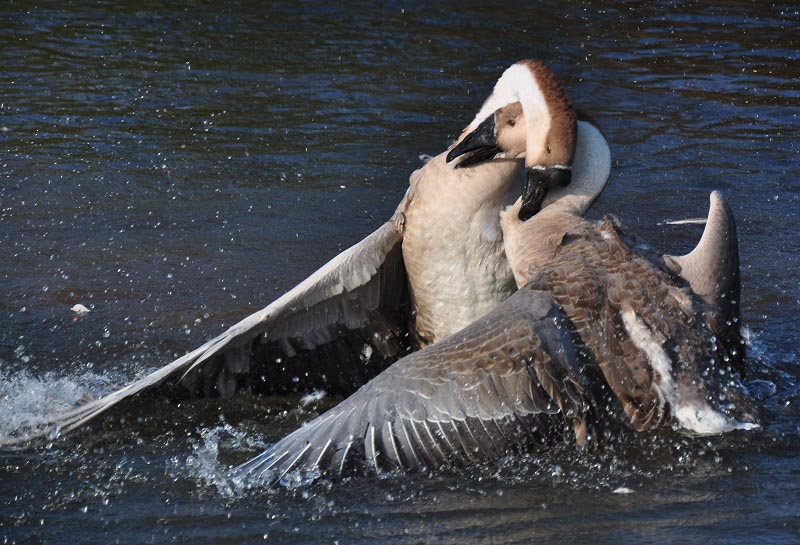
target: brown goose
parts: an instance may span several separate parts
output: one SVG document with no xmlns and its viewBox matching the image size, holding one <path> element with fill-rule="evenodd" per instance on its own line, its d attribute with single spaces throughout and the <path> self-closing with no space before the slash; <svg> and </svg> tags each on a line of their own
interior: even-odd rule
<svg viewBox="0 0 800 545">
<path fill-rule="evenodd" d="M 518 152 L 525 148 L 527 179 L 522 198 L 500 215 L 506 252 L 518 285 L 547 290 L 572 323 L 602 372 L 604 379 L 635 429 L 642 430 L 673 422 L 695 433 L 714 433 L 753 426 L 755 420 L 740 383 L 742 356 L 739 313 L 739 272 L 738 245 L 733 217 L 720 192 L 713 192 L 706 228 L 698 247 L 686 256 L 665 256 L 662 263 L 654 263 L 636 253 L 615 218 L 596 223 L 581 217 L 603 189 L 605 181 L 593 186 L 581 180 L 570 185 L 570 165 L 554 152 L 554 138 L 539 139 L 542 101 L 532 81 L 536 72 L 520 62 L 513 73 L 507 71 L 513 99 L 521 102 L 524 120 L 497 127 L 486 121 L 462 141 L 456 153 L 468 153 L 479 140 L 481 147 L 497 141 L 502 152 Z M 527 141 L 507 137 L 519 133 L 514 125 L 521 123 L 527 125 Z M 498 120 L 509 107 L 504 107 L 495 116 Z"/>
<path fill-rule="evenodd" d="M 610 168 L 610 153 L 601 132 L 590 122 L 577 122 L 565 97 L 557 120 L 546 129 L 546 138 L 525 138 L 525 132 L 542 130 L 539 120 L 531 121 L 529 114 L 544 106 L 540 98 L 527 92 L 542 88 L 528 81 L 538 77 L 539 63 L 522 62 L 507 70 L 496 87 L 506 91 L 508 102 L 522 102 L 502 107 L 461 141 L 450 157 L 498 147 L 501 153 L 526 153 L 527 182 L 523 197 L 502 215 L 506 251 L 520 289 L 487 315 L 451 337 L 396 362 L 345 401 L 234 470 L 234 481 L 246 484 L 339 475 L 349 469 L 414 469 L 452 461 L 468 464 L 551 438 L 565 428 L 572 429 L 579 444 L 599 440 L 598 429 L 622 425 L 641 430 L 674 423 L 694 433 L 712 433 L 756 427 L 738 376 L 724 360 L 727 351 L 699 315 L 704 305 L 702 295 L 691 292 L 686 282 L 633 253 L 613 221 L 587 222 L 581 216 L 605 186 Z M 736 245 L 732 219 L 719 194 L 715 193 L 700 253 L 729 254 Z M 715 259 L 726 266 L 706 269 L 718 279 L 733 278 L 733 259 Z M 696 261 L 691 254 L 678 260 L 690 270 Z"/>
<path fill-rule="evenodd" d="M 76 428 L 126 398 L 152 387 L 166 388 L 172 396 L 232 396 L 239 388 L 268 394 L 324 388 L 328 393 L 348 394 L 402 355 L 450 335 L 481 317 L 517 289 L 503 249 L 499 220 L 500 210 L 515 201 L 524 183 L 524 169 L 514 154 L 497 155 L 497 148 L 484 148 L 455 163 L 447 162 L 445 151 L 411 174 L 409 188 L 393 216 L 373 233 L 337 256 L 283 296 L 177 360 L 111 394 L 53 418 L 34 430 L 20 430 L 18 442 L 46 433 L 63 432 Z M 549 90 L 556 78 L 542 65 L 543 94 L 561 100 Z M 493 112 L 485 105 L 463 136 Z M 504 89 L 500 87 L 486 102 L 490 105 Z M 490 155 L 496 160 L 481 162 Z"/>
</svg>

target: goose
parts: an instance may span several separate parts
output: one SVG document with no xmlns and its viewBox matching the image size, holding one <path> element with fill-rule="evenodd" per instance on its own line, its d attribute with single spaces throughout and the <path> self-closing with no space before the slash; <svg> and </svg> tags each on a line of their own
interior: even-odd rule
<svg viewBox="0 0 800 545">
<path fill-rule="evenodd" d="M 394 363 L 350 397 L 233 470 L 232 481 L 242 487 L 305 483 L 321 476 L 336 477 L 350 471 L 414 470 L 449 463 L 467 465 L 570 435 L 578 445 L 595 445 L 622 427 L 642 431 L 670 425 L 698 435 L 758 427 L 756 416 L 724 344 L 715 340 L 711 324 L 701 316 L 713 296 L 704 288 L 693 292 L 692 281 L 697 286 L 727 286 L 729 294 L 738 289 L 736 233 L 732 215 L 720 193 L 714 191 L 705 232 L 693 253 L 673 259 L 688 279 L 635 253 L 616 220 L 586 221 L 582 216 L 606 185 L 612 163 L 604 136 L 593 122 L 579 122 L 568 101 L 542 100 L 539 63 L 523 61 L 506 70 L 497 85 L 511 104 L 492 103 L 500 108 L 464 137 L 449 158 L 478 152 L 482 160 L 493 160 L 491 151 L 525 155 L 526 184 L 521 197 L 501 214 L 505 250 L 519 289 L 512 296 L 463 330 Z M 558 119 L 548 127 L 541 127 L 543 110 L 559 103 Z M 705 271 L 705 283 L 687 271 Z"/>
<path fill-rule="evenodd" d="M 499 212 L 515 200 L 525 182 L 521 161 L 512 153 L 501 153 L 495 148 L 485 147 L 455 161 L 447 154 L 495 109 L 493 103 L 506 101 L 501 86 L 490 95 L 479 113 L 454 144 L 411 174 L 408 189 L 391 218 L 363 240 L 342 252 L 284 295 L 183 356 L 127 386 L 26 429 L 0 442 L 23 442 L 44 434 L 57 435 L 75 429 L 123 400 L 148 389 L 166 389 L 171 397 L 231 396 L 240 389 L 261 393 L 309 392 L 323 388 L 328 394 L 349 394 L 401 356 L 449 336 L 484 315 L 517 289 L 503 249 Z M 561 100 L 557 78 L 544 64 L 538 63 L 545 94 Z"/>
<path fill-rule="evenodd" d="M 509 94 L 521 103 L 522 117 L 514 122 L 527 126 L 526 141 L 519 140 L 515 126 L 498 126 L 486 120 L 462 141 L 454 156 L 496 144 L 499 151 L 508 153 L 525 149 L 526 182 L 522 197 L 500 214 L 505 250 L 518 286 L 536 287 L 550 294 L 568 318 L 602 372 L 606 384 L 634 429 L 641 431 L 670 423 L 697 434 L 756 428 L 758 416 L 742 384 L 745 351 L 741 333 L 739 253 L 734 216 L 720 191 L 711 192 L 706 228 L 695 250 L 684 256 L 665 255 L 654 261 L 636 251 L 635 243 L 614 216 L 595 223 L 582 217 L 607 184 L 603 178 L 569 180 L 570 166 L 554 154 L 552 140 L 542 139 L 541 110 L 550 107 L 534 84 L 535 71 L 522 62 L 508 70 L 500 80 L 513 90 Z M 494 116 L 499 118 L 506 106 Z"/>
</svg>

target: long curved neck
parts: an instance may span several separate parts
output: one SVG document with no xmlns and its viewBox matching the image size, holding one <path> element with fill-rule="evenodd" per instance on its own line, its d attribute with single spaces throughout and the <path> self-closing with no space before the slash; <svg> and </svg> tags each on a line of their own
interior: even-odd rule
<svg viewBox="0 0 800 545">
<path fill-rule="evenodd" d="M 611 168 L 611 152 L 605 137 L 595 125 L 586 121 L 578 121 L 576 150 L 573 162 L 573 168 L 572 181 L 568 186 L 551 190 L 543 203 L 543 211 L 549 209 L 557 209 L 583 216 L 603 190 L 609 177 Z"/>
</svg>

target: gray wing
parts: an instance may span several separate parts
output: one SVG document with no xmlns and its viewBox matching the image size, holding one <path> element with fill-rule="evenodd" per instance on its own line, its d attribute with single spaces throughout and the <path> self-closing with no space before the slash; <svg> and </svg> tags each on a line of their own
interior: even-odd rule
<svg viewBox="0 0 800 545">
<path fill-rule="evenodd" d="M 701 239 L 695 248 L 688 254 L 681 256 L 663 255 L 664 262 L 670 271 L 688 282 L 693 292 L 700 297 L 706 308 L 703 314 L 707 325 L 717 335 L 728 352 L 732 367 L 742 374 L 744 367 L 746 346 L 742 338 L 741 331 L 740 295 L 741 285 L 740 265 L 736 225 L 733 213 L 721 192 L 713 191 L 710 196 L 710 206 L 705 228 Z"/>
<path fill-rule="evenodd" d="M 36 429 L 21 430 L 6 444 L 23 442 L 42 435 L 69 431 L 100 414 L 124 399 L 152 387 L 168 388 L 170 395 L 185 396 L 219 395 L 226 398 L 242 387 L 269 393 L 323 387 L 330 392 L 342 391 L 349 393 L 375 375 L 408 349 L 406 315 L 409 297 L 401 249 L 403 218 L 399 210 L 390 220 L 360 242 L 341 253 L 287 293 L 263 309 L 249 316 L 191 352 L 117 391 L 38 424 Z M 293 377 L 305 377 L 299 384 L 293 381 Z"/>
<path fill-rule="evenodd" d="M 565 315 L 547 292 L 523 288 L 486 316 L 452 336 L 395 363 L 345 401 L 273 445 L 267 451 L 234 470 L 234 481 L 245 485 L 271 483 L 287 478 L 306 479 L 321 475 L 337 476 L 354 468 L 382 470 L 428 467 L 447 462 L 468 463 L 481 459 L 492 458 L 563 431 L 565 422 L 573 425 L 579 443 L 585 441 L 591 405 L 588 399 L 588 379 L 584 371 L 588 356 Z"/>
</svg>

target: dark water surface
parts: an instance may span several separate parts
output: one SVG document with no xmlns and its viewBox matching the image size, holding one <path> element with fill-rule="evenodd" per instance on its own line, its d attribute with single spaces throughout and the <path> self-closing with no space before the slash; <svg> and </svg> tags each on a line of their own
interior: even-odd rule
<svg viewBox="0 0 800 545">
<path fill-rule="evenodd" d="M 577 453 L 566 446 L 465 471 L 444 469 L 428 475 L 391 476 L 232 497 L 223 478 L 226 466 L 243 460 L 325 407 L 300 408 L 297 399 L 200 401 L 179 405 L 139 399 L 71 437 L 26 450 L 0 452 L 0 540 L 4 543 L 531 543 L 800 543 L 800 398 L 797 335 L 800 318 L 800 53 L 800 15 L 796 4 L 761 2 L 579 2 L 490 7 L 478 2 L 425 3 L 412 0 L 375 7 L 368 3 L 331 7 L 324 2 L 141 2 L 2 3 L 0 18 L 0 433 L 7 433 L 23 420 L 109 389 L 172 359 L 278 296 L 331 257 L 378 226 L 394 210 L 422 153 L 437 154 L 467 125 L 503 69 L 520 58 L 540 57 L 560 74 L 575 103 L 593 114 L 605 128 L 615 157 L 612 179 L 592 214 L 616 213 L 630 229 L 663 251 L 686 252 L 701 233 L 700 227 L 658 225 L 665 220 L 705 215 L 710 190 L 723 189 L 738 217 L 743 273 L 743 313 L 751 336 L 751 375 L 765 400 L 767 419 L 764 430 L 721 437 L 643 436 L 597 453 Z M 68 309 L 79 302 L 93 310 L 76 321 Z"/>
</svg>

